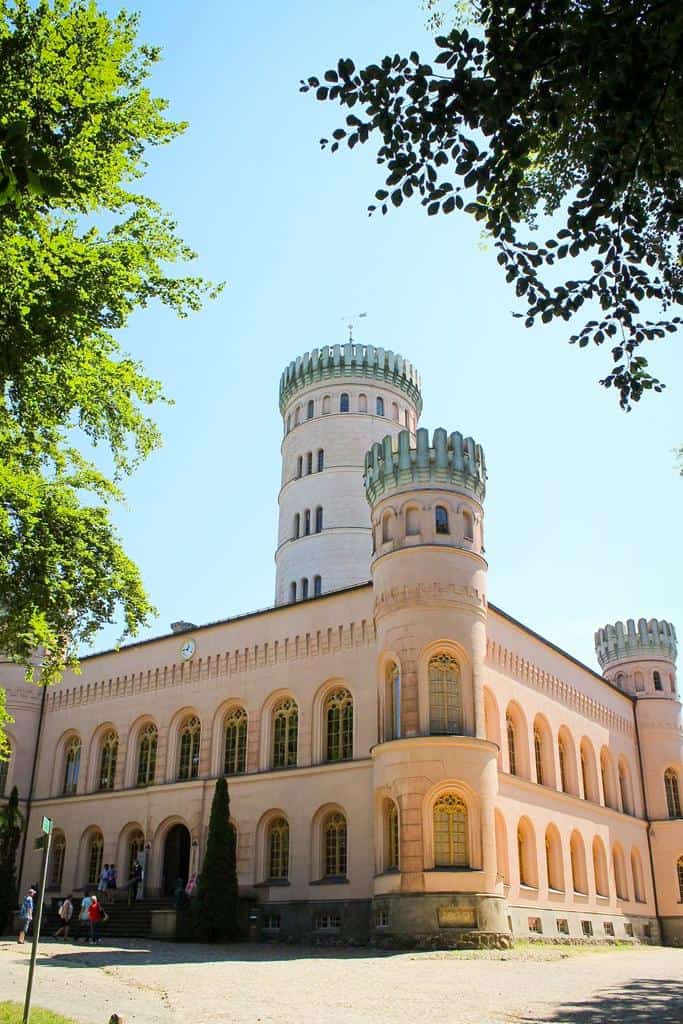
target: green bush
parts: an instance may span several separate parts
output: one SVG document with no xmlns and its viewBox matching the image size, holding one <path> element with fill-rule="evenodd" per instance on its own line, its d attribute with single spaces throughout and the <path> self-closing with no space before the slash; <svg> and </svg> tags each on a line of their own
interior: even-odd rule
<svg viewBox="0 0 683 1024">
<path fill-rule="evenodd" d="M 32 1008 L 30 1015 L 30 1024 L 77 1024 L 73 1018 L 68 1018 L 44 1009 L 38 1008 Z M 2 1002 L 0 1005 L 0 1024 L 21 1024 L 23 1017 L 23 1005 L 15 1002 Z"/>
</svg>

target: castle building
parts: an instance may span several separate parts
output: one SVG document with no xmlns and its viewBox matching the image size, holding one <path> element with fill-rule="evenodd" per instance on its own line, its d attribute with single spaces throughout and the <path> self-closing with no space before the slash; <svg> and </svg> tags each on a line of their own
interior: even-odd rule
<svg viewBox="0 0 683 1024">
<path fill-rule="evenodd" d="M 241 892 L 258 906 L 261 935 L 491 943 L 535 935 L 683 942 L 683 732 L 675 672 L 676 638 L 672 624 L 654 619 L 620 622 L 598 629 L 595 639 L 601 676 L 488 601 L 484 538 L 485 464 L 482 446 L 457 431 L 417 429 L 422 406 L 419 376 L 409 362 L 388 350 L 352 343 L 313 350 L 286 367 L 279 389 L 284 429 L 274 607 L 205 626 L 177 622 L 169 634 L 82 659 L 82 672 L 45 691 L 24 683 L 18 666 L 0 664 L 0 683 L 8 689 L 12 757 L 0 780 L 5 792 L 16 782 L 30 818 L 27 835 L 36 835 L 43 814 L 56 822 L 48 882 L 53 893 L 81 892 L 97 880 L 102 863 L 115 863 L 123 880 L 136 856 L 144 860 L 146 895 L 164 894 L 201 867 L 215 778 L 228 775 Z M 37 878 L 39 855 L 27 842 L 21 884 Z"/>
</svg>

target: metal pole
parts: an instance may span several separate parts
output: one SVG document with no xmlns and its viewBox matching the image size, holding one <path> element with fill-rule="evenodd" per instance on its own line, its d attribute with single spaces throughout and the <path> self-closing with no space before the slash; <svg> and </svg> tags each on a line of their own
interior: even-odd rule
<svg viewBox="0 0 683 1024">
<path fill-rule="evenodd" d="M 37 907 L 33 916 L 33 937 L 23 1016 L 23 1024 L 29 1024 L 29 1020 L 32 988 L 37 954 L 46 882 L 48 863 L 52 837 L 51 832 L 43 836 L 43 855 Z"/>
</svg>

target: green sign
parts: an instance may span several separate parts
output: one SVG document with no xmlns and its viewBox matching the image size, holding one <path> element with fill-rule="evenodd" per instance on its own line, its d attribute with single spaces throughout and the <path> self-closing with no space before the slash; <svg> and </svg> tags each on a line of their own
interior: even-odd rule
<svg viewBox="0 0 683 1024">
<path fill-rule="evenodd" d="M 42 821 L 42 832 L 46 835 L 52 834 L 53 825 L 53 821 L 50 817 L 43 816 Z"/>
<path fill-rule="evenodd" d="M 47 840 L 46 835 L 42 834 L 34 839 L 34 848 L 37 850 L 43 849 L 45 847 Z"/>
</svg>

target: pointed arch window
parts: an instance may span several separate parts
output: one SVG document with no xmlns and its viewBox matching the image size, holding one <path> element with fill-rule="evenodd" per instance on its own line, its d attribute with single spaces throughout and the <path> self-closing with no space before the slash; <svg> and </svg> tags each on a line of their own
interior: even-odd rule
<svg viewBox="0 0 683 1024">
<path fill-rule="evenodd" d="M 102 741 L 100 756 L 100 767 L 98 787 L 99 790 L 110 790 L 114 788 L 118 748 L 118 734 L 113 730 L 106 733 Z"/>
<path fill-rule="evenodd" d="M 507 713 L 506 718 L 506 728 L 509 764 L 509 771 L 511 775 L 517 775 L 516 731 L 514 722 L 511 715 Z"/>
<path fill-rule="evenodd" d="M 543 785 L 543 751 L 542 738 L 538 727 L 534 731 L 534 748 L 536 775 L 536 780 L 539 785 Z"/>
<path fill-rule="evenodd" d="M 336 812 L 326 819 L 323 829 L 325 877 L 346 877 L 347 871 L 347 825 L 345 815 Z"/>
<path fill-rule="evenodd" d="M 62 795 L 71 795 L 76 793 L 78 782 L 81 754 L 81 742 L 78 737 L 74 737 L 68 741 L 65 752 L 65 763 L 63 784 Z"/>
<path fill-rule="evenodd" d="M 58 890 L 61 889 L 66 848 L 66 842 L 64 833 L 60 831 L 56 831 L 53 836 L 51 848 L 51 858 L 49 882 L 49 888 Z"/>
<path fill-rule="evenodd" d="M 445 794 L 435 803 L 433 814 L 434 840 L 434 858 L 436 867 L 469 867 L 468 816 L 466 805 L 459 797 L 453 794 Z"/>
<path fill-rule="evenodd" d="M 335 692 L 328 697 L 325 703 L 327 744 L 326 749 L 326 761 L 337 761 L 351 759 L 353 755 L 353 699 L 351 694 L 346 688 Z"/>
<path fill-rule="evenodd" d="M 391 800 L 388 805 L 387 816 L 387 855 L 386 870 L 399 870 L 399 821 L 397 805 Z"/>
<path fill-rule="evenodd" d="M 446 535 L 450 533 L 449 524 L 448 512 L 445 506 L 437 505 L 435 509 L 435 528 L 436 534 Z"/>
<path fill-rule="evenodd" d="M 285 818 L 279 816 L 271 822 L 268 829 L 268 880 L 286 880 L 288 876 L 289 864 L 289 825 Z"/>
<path fill-rule="evenodd" d="M 283 768 L 296 766 L 297 760 L 298 728 L 298 706 L 294 700 L 288 698 L 279 703 L 274 711 L 273 720 L 273 768 Z"/>
<path fill-rule="evenodd" d="M 180 731 L 180 740 L 177 779 L 186 780 L 197 778 L 199 774 L 199 770 L 201 735 L 201 724 L 199 718 L 191 715 L 183 724 Z"/>
<path fill-rule="evenodd" d="M 101 832 L 95 832 L 89 839 L 87 851 L 87 884 L 92 885 L 96 885 L 99 880 L 102 868 L 103 848 L 103 838 Z"/>
<path fill-rule="evenodd" d="M 458 663 L 450 655 L 440 654 L 430 658 L 428 669 L 430 720 L 430 734 L 458 734 L 462 732 L 462 718 L 460 672 Z"/>
<path fill-rule="evenodd" d="M 664 776 L 668 818 L 679 818 L 682 816 L 679 784 L 677 775 L 674 769 L 670 768 L 665 771 Z"/>
<path fill-rule="evenodd" d="M 235 708 L 228 712 L 225 719 L 224 729 L 225 733 L 224 774 L 229 775 L 244 773 L 246 769 L 246 753 L 248 720 L 247 715 L 243 708 Z"/>
<path fill-rule="evenodd" d="M 156 725 L 148 723 L 141 732 L 138 755 L 137 786 L 146 786 L 154 783 L 156 766 L 158 739 L 158 731 Z"/>
</svg>

